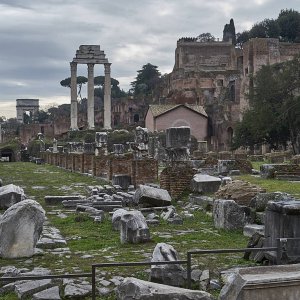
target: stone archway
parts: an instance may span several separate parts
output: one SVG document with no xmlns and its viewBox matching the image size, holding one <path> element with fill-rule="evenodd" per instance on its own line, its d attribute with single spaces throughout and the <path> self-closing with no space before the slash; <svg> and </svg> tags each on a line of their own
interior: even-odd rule
<svg viewBox="0 0 300 300">
<path fill-rule="evenodd" d="M 15 154 L 13 150 L 9 148 L 5 148 L 0 150 L 0 161 L 7 161 L 12 162 L 16 161 L 16 159 Z"/>
<path fill-rule="evenodd" d="M 16 101 L 17 121 L 21 123 L 24 123 L 24 119 L 28 116 L 31 118 L 39 111 L 39 99 L 17 99 Z"/>
</svg>

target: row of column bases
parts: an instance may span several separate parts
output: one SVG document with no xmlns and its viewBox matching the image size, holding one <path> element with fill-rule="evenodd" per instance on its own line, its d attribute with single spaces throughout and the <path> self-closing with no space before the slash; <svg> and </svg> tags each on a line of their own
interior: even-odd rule
<svg viewBox="0 0 300 300">
<path fill-rule="evenodd" d="M 104 63 L 105 82 L 104 83 L 104 129 L 111 129 L 111 84 L 110 67 L 111 63 Z M 87 111 L 88 129 L 95 129 L 94 118 L 94 67 L 95 63 L 87 63 L 88 69 L 88 86 L 87 97 L 88 95 Z M 77 62 L 70 62 L 71 72 L 71 130 L 78 130 L 77 118 L 78 114 L 77 107 Z"/>
</svg>

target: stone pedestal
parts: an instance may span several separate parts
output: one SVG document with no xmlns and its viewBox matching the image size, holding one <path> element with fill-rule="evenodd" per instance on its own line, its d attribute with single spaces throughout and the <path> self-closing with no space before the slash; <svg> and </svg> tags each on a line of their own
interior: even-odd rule
<svg viewBox="0 0 300 300">
<path fill-rule="evenodd" d="M 57 147 L 57 141 L 54 137 L 53 142 L 53 151 L 51 152 L 56 153 L 58 152 L 58 147 L 57 149 L 58 145 Z"/>
<path fill-rule="evenodd" d="M 167 156 L 170 161 L 182 161 L 189 160 L 189 156 L 190 152 L 189 153 L 190 141 L 190 128 L 185 126 L 181 126 L 183 127 L 172 127 L 167 129 L 166 132 L 166 150 Z"/>
<path fill-rule="evenodd" d="M 107 154 L 107 145 L 108 137 L 107 132 L 96 132 L 95 137 L 96 148 L 95 153 L 96 156 L 99 156 L 100 153 Z"/>
<path fill-rule="evenodd" d="M 281 202 L 269 202 L 267 206 L 265 217 L 265 247 L 276 247 L 278 238 L 300 238 L 300 201 L 283 201 Z M 287 240 L 287 260 L 290 262 L 300 262 L 300 240 Z M 269 253 L 268 257 L 275 262 L 276 260 L 276 252 Z"/>
<path fill-rule="evenodd" d="M 148 156 L 148 147 L 149 137 L 149 133 L 147 128 L 143 128 L 139 126 L 135 128 L 135 157 L 136 159 L 140 159 L 144 157 Z"/>
</svg>

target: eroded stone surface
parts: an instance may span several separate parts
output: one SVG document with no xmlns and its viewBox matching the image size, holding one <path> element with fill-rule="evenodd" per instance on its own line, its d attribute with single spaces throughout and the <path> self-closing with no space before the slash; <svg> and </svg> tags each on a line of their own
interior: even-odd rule
<svg viewBox="0 0 300 300">
<path fill-rule="evenodd" d="M 34 248 L 42 232 L 43 226 L 45 219 L 45 212 L 38 202 L 31 200 L 25 200 L 15 204 L 6 210 L 0 220 L 0 256 L 5 258 L 31 257 L 34 253 Z"/>
<path fill-rule="evenodd" d="M 0 208 L 4 209 L 8 208 L 16 203 L 17 203 L 25 199 L 26 197 L 22 188 L 13 184 L 8 184 L 10 185 L 1 186 L 0 184 Z"/>
<path fill-rule="evenodd" d="M 184 269 L 181 265 L 177 264 L 167 265 L 151 265 L 150 281 L 174 286 L 178 286 L 180 287 L 184 286 L 185 281 L 186 273 Z M 171 245 L 164 243 L 158 243 L 155 248 L 152 255 L 151 262 L 175 261 L 179 260 L 177 251 Z"/>
<path fill-rule="evenodd" d="M 195 174 L 191 182 L 192 191 L 198 193 L 212 193 L 217 192 L 221 184 L 221 179 L 217 177 L 212 176 L 205 174 Z"/>
<path fill-rule="evenodd" d="M 137 189 L 135 193 L 134 198 L 136 203 L 145 204 L 151 206 L 167 206 L 171 204 L 171 198 L 167 190 L 148 186 L 144 185 L 140 185 Z"/>
<path fill-rule="evenodd" d="M 32 299 L 35 300 L 61 300 L 61 298 L 59 292 L 59 288 L 58 286 L 54 286 L 56 287 L 49 288 L 40 292 L 37 293 L 33 295 Z"/>
<path fill-rule="evenodd" d="M 120 231 L 120 237 L 121 243 L 141 243 L 150 241 L 150 232 L 145 218 L 141 212 L 139 211 L 128 211 L 121 216 L 120 223 L 121 224 Z"/>
<path fill-rule="evenodd" d="M 222 228 L 228 230 L 243 229 L 244 226 L 251 221 L 250 209 L 244 206 L 239 205 L 233 200 L 227 200 L 221 199 L 214 201 L 213 210 L 213 214 L 214 224 L 216 228 Z"/>
</svg>

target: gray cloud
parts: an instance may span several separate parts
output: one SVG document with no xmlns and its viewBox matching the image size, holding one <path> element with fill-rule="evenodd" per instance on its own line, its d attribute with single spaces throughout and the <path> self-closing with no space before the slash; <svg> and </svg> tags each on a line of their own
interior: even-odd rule
<svg viewBox="0 0 300 300">
<path fill-rule="evenodd" d="M 275 0 L 255 0 L 251 1 L 241 0 L 135 0 L 127 1 L 87 0 L 83 1 L 75 0 L 49 0 L 45 1 L 35 0 L 0 0 L 0 72 L 1 80 L 0 115 L 15 116 L 15 111 L 14 107 L 16 98 L 36 97 L 41 99 L 41 104 L 52 102 L 60 103 L 69 101 L 69 90 L 60 86 L 59 82 L 70 75 L 69 64 L 80 44 L 100 44 L 112 65 L 112 76 L 120 81 L 121 87 L 127 90 L 140 68 L 148 62 L 157 65 L 162 73 L 171 71 L 174 64 L 174 54 L 177 40 L 184 36 L 196 36 L 204 32 L 210 32 L 217 37 L 221 38 L 224 25 L 229 22 L 230 17 L 234 19 L 237 31 L 242 31 L 256 22 L 261 21 L 265 18 L 276 18 L 282 8 L 298 8 L 298 0 L 286 0 L 283 4 Z M 80 66 L 79 71 L 80 75 L 86 75 L 86 66 Z M 103 75 L 103 66 L 96 68 L 96 75 Z"/>
</svg>

